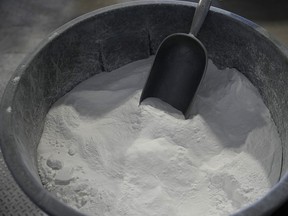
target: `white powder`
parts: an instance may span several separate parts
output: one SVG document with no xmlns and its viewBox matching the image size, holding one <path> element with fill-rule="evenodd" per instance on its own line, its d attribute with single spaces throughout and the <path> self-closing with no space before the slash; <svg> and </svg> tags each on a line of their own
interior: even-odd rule
<svg viewBox="0 0 288 216">
<path fill-rule="evenodd" d="M 281 147 L 278 133 L 268 111 L 255 87 L 240 73 L 233 69 L 218 70 L 210 61 L 207 74 L 192 108 L 194 116 L 186 121 L 181 113 L 156 99 L 147 99 L 138 107 L 140 94 L 152 62 L 152 58 L 127 65 L 110 73 L 101 73 L 80 84 L 57 102 L 48 113 L 42 138 L 38 149 L 39 159 L 39 171 L 44 186 L 67 204 L 89 215 L 114 216 L 199 216 L 222 216 L 234 212 L 260 198 L 278 181 L 281 165 Z"/>
</svg>

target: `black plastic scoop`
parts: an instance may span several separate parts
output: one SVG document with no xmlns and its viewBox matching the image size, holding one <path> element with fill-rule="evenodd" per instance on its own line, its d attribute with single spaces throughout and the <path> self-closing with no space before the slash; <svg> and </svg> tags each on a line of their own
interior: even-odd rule
<svg viewBox="0 0 288 216">
<path fill-rule="evenodd" d="M 155 59 L 148 78 L 142 92 L 140 99 L 140 104 L 145 98 L 152 97 L 158 98 L 174 107 L 180 111 L 186 116 L 190 104 L 192 104 L 194 96 L 202 79 L 204 76 L 206 70 L 207 60 L 207 52 L 204 46 L 196 37 L 202 25 L 209 10 L 212 0 L 200 0 L 196 8 L 190 32 L 189 34 L 181 33 L 172 34 L 163 41 L 157 51 Z"/>
</svg>

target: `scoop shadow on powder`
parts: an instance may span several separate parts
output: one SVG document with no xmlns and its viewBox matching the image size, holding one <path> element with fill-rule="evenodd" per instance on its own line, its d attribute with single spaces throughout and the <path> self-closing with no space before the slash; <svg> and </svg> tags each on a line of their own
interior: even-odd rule
<svg viewBox="0 0 288 216">
<path fill-rule="evenodd" d="M 55 109 L 59 106 L 63 105 L 63 99 L 66 106 L 70 106 L 74 108 L 75 110 L 79 115 L 80 116 L 93 119 L 94 118 L 100 118 L 106 115 L 115 109 L 125 103 L 130 100 L 129 99 L 135 95 L 136 91 L 135 89 L 128 89 L 130 90 L 119 92 L 121 91 L 107 91 L 107 97 L 105 98 L 97 98 L 96 96 L 94 101 L 89 99 L 85 101 L 81 97 L 81 95 L 78 99 L 77 94 L 85 94 L 89 92 L 89 90 L 84 90 L 88 92 L 84 92 L 80 89 L 75 90 L 75 88 L 72 92 L 73 97 L 71 97 L 71 91 L 67 97 L 65 94 L 65 96 L 56 102 L 53 106 Z M 91 89 L 90 92 L 95 95 L 95 91 L 96 93 L 98 92 Z M 109 105 L 109 101 L 111 101 L 110 105 L 107 106 L 107 100 Z M 96 109 L 90 109 L 94 107 L 98 108 Z"/>
<path fill-rule="evenodd" d="M 116 109 L 137 95 L 137 92 L 141 90 L 144 85 L 144 82 L 146 79 L 148 67 L 152 62 L 153 58 L 149 57 L 151 58 L 146 59 L 144 63 L 140 61 L 138 63 L 140 67 L 145 66 L 145 69 L 136 72 L 134 64 L 129 64 L 122 67 L 111 72 L 104 72 L 97 75 L 81 83 L 72 90 L 65 95 L 52 106 L 55 108 L 63 104 L 63 102 L 68 106 L 72 107 L 77 111 L 79 115 L 89 118 L 100 118 L 107 115 L 107 114 Z M 96 109 L 91 109 L 91 107 L 96 107 Z M 139 98 L 136 99 L 139 101 Z"/>
<path fill-rule="evenodd" d="M 178 119 L 185 120 L 185 117 L 182 112 L 178 110 L 169 104 L 165 102 L 158 98 L 150 97 L 141 102 L 141 106 L 150 106 L 167 114 L 174 117 L 174 118 Z"/>
</svg>

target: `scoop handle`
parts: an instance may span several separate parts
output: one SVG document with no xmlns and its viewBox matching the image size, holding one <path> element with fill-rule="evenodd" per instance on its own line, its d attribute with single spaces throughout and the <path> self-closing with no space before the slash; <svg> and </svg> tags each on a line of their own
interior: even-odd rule
<svg viewBox="0 0 288 216">
<path fill-rule="evenodd" d="M 205 19 L 211 5 L 212 1 L 213 0 L 199 0 L 199 2 L 196 8 L 193 19 L 190 31 L 190 34 L 194 35 L 196 37 Z"/>
</svg>

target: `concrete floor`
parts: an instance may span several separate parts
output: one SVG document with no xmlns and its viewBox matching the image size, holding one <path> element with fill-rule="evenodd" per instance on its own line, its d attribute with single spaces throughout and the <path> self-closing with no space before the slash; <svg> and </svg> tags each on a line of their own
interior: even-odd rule
<svg viewBox="0 0 288 216">
<path fill-rule="evenodd" d="M 117 3 L 129 1 L 127 0 L 34 0 L 1 0 L 0 5 L 0 99 L 5 87 L 12 73 L 25 56 L 30 53 L 45 36 L 56 28 L 70 20 L 80 15 L 98 8 Z M 273 1 L 263 0 L 214 0 L 214 5 L 241 15 L 259 24 L 265 28 L 280 41 L 284 44 L 288 45 L 288 0 L 282 0 Z M 31 203 L 15 183 L 6 166 L 0 150 L 0 215 L 44 215 L 41 211 Z"/>
</svg>

